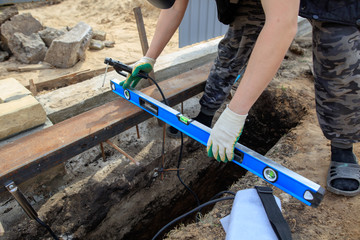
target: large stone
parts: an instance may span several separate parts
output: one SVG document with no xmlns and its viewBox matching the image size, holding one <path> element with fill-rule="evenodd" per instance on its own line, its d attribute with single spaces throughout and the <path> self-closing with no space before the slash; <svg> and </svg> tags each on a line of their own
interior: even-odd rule
<svg viewBox="0 0 360 240">
<path fill-rule="evenodd" d="M 39 31 L 43 29 L 43 27 L 40 22 L 33 17 L 30 13 L 24 13 L 24 14 L 12 16 L 10 20 L 1 25 L 1 42 L 2 40 L 4 50 L 5 50 L 9 51 L 8 44 L 12 36 L 17 32 L 22 33 L 25 35 L 30 35 Z"/>
<path fill-rule="evenodd" d="M 35 64 L 41 61 L 43 61 L 46 54 L 47 48 L 38 33 L 34 33 L 28 36 L 23 34 L 24 33 L 16 32 L 9 42 L 9 47 L 11 51 L 14 55 L 18 61 L 28 64 Z"/>
<path fill-rule="evenodd" d="M 16 6 L 14 5 L 10 5 L 12 6 L 1 6 L 0 9 L 0 25 L 1 25 L 12 17 L 18 14 L 18 10 Z"/>
<path fill-rule="evenodd" d="M 73 66 L 80 60 L 85 60 L 85 52 L 89 45 L 92 37 L 92 28 L 87 24 L 83 22 L 79 22 L 77 25 L 68 32 L 58 38 L 54 39 L 46 54 L 44 61 L 47 62 L 56 67 L 63 68 L 69 68 Z"/>
<path fill-rule="evenodd" d="M 60 30 L 48 27 L 47 27 L 43 30 L 39 31 L 39 34 L 41 38 L 45 43 L 46 46 L 49 47 L 50 47 L 53 40 L 65 34 L 65 31 Z"/>
<path fill-rule="evenodd" d="M 46 120 L 46 114 L 44 110 L 40 104 L 31 94 L 26 88 L 13 78 L 8 79 L 0 80 L 0 97 L 4 102 L 0 104 L 0 139 L 3 139 L 28 129 L 44 124 Z"/>
</svg>

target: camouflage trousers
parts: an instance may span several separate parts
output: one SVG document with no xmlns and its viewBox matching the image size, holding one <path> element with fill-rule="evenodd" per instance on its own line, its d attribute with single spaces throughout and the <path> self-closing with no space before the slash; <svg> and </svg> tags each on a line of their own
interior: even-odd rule
<svg viewBox="0 0 360 240">
<path fill-rule="evenodd" d="M 256 40 L 265 22 L 265 17 L 260 0 L 245 0 L 240 2 L 241 4 L 238 10 L 238 15 L 232 24 L 230 24 L 228 30 L 223 39 L 219 42 L 218 49 L 218 54 L 210 71 L 206 84 L 203 96 L 200 100 L 201 110 L 205 115 L 214 115 L 215 113 L 220 107 L 227 97 L 236 78 L 240 74 L 244 71 Z"/>
<path fill-rule="evenodd" d="M 313 29 L 313 61 L 315 77 L 316 107 L 320 126 L 325 136 L 332 141 L 345 146 L 360 141 L 360 36 L 359 28 L 334 23 L 312 21 Z M 231 25 L 218 47 L 218 55 L 214 62 L 207 80 L 203 96 L 200 100 L 201 110 L 204 114 L 214 115 L 226 99 L 237 76 L 244 71 L 252 50 L 265 21 L 264 13 L 260 1 L 241 1 L 243 5 L 239 9 L 239 15 Z"/>
<path fill-rule="evenodd" d="M 316 109 L 320 126 L 325 136 L 332 141 L 333 145 L 345 146 L 360 141 L 360 29 L 356 27 L 333 23 L 314 21 L 312 19 L 311 23 L 313 27 L 313 60 L 315 84 Z"/>
</svg>

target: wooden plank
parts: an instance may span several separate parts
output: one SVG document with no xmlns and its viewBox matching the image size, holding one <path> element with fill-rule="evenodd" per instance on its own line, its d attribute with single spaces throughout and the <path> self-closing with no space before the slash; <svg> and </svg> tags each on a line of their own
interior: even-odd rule
<svg viewBox="0 0 360 240">
<path fill-rule="evenodd" d="M 49 64 L 45 63 L 41 64 L 34 64 L 25 66 L 15 67 L 10 67 L 6 68 L 8 72 L 12 71 L 23 72 L 34 71 L 39 70 L 50 69 L 55 68 Z"/>
<path fill-rule="evenodd" d="M 147 39 L 146 32 L 142 15 L 140 7 L 137 7 L 133 9 L 135 16 L 138 31 L 141 44 L 142 48 L 143 55 L 144 53 L 145 55 L 148 49 L 149 48 Z"/>
<path fill-rule="evenodd" d="M 144 56 L 147 52 L 149 47 L 147 38 L 146 33 L 145 27 L 142 14 L 141 9 L 140 7 L 137 7 L 133 9 L 135 16 L 138 31 L 141 44 L 142 48 L 142 52 Z M 154 71 L 153 71 L 149 73 L 149 76 L 153 79 L 155 79 Z M 151 86 L 153 84 L 149 78 L 149 82 Z"/>
<path fill-rule="evenodd" d="M 9 180 L 13 180 L 17 185 L 35 176 L 42 172 L 60 164 L 82 152 L 144 121 L 152 116 L 134 105 L 123 99 L 118 99 L 64 121 L 45 129 L 17 140 L 0 148 L 0 184 L 4 185 Z M 171 106 L 175 105 L 202 92 L 204 87 L 211 63 L 197 68 L 173 78 L 159 83 Z M 151 86 L 142 90 L 146 94 L 156 99 L 161 100 L 161 96 L 155 86 Z M 6 191 L 4 187 L 1 187 L 0 192 Z"/>
<path fill-rule="evenodd" d="M 37 90 L 36 85 L 34 83 L 33 79 L 30 79 L 29 82 L 29 89 L 33 96 L 37 96 L 38 91 Z"/>
<path fill-rule="evenodd" d="M 38 91 L 47 90 L 66 86 L 84 81 L 104 73 L 106 68 L 105 67 L 100 69 L 92 70 L 88 69 L 73 73 L 69 74 L 59 77 L 35 84 Z M 108 71 L 112 71 L 114 70 L 111 66 L 110 68 L 109 66 Z"/>
</svg>

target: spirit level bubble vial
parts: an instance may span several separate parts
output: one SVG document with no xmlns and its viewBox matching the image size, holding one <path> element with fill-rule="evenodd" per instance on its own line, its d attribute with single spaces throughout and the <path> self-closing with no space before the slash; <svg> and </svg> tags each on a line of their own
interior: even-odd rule
<svg viewBox="0 0 360 240">
<path fill-rule="evenodd" d="M 276 181 L 278 177 L 277 173 L 274 169 L 267 167 L 265 169 L 264 167 L 263 174 L 264 178 L 270 182 L 276 182 Z"/>
</svg>

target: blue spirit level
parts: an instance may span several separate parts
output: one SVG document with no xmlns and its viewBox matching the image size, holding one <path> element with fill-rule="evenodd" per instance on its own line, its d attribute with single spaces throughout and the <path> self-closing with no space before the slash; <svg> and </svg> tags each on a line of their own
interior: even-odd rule
<svg viewBox="0 0 360 240">
<path fill-rule="evenodd" d="M 235 157 L 232 162 L 244 168 L 289 194 L 308 205 L 315 207 L 319 205 L 324 195 L 325 191 L 321 186 L 273 161 L 250 149 L 236 142 L 235 149 Z M 174 127 L 188 136 L 206 146 L 210 133 L 211 129 L 200 123 L 183 115 L 179 112 L 163 103 L 148 96 L 139 91 L 131 89 L 125 89 L 120 86 L 120 80 L 113 79 L 110 83 L 113 92 L 117 94 L 161 120 Z M 104 62 L 112 66 L 121 75 L 121 71 L 132 72 L 131 67 L 125 65 L 118 61 L 106 58 Z"/>
</svg>

